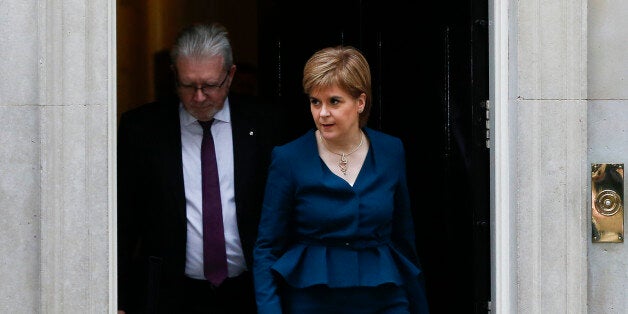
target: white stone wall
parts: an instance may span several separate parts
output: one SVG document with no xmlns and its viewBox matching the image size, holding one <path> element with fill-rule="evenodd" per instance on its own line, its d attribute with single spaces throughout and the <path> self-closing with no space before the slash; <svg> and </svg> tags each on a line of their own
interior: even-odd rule
<svg viewBox="0 0 628 314">
<path fill-rule="evenodd" d="M 513 162 L 514 206 L 516 261 L 516 312 L 521 313 L 587 313 L 587 307 L 587 215 L 587 125 L 587 15 L 586 0 L 565 0 L 553 1 L 531 0 L 527 1 L 511 1 L 513 26 L 510 35 L 513 54 L 510 59 L 511 113 L 515 115 L 513 145 L 516 152 Z"/>
<path fill-rule="evenodd" d="M 114 267 L 110 261 L 113 256 L 112 240 L 113 202 L 113 139 L 115 120 L 115 85 L 112 74 L 115 67 L 115 32 L 115 2 L 108 0 L 81 1 L 77 0 L 38 1 L 0 0 L 0 27 L 2 34 L 0 45 L 0 169 L 0 208 L 3 218 L 0 222 L 0 253 L 3 257 L 0 269 L 0 313 L 106 313 L 112 311 L 114 284 L 111 279 Z"/>
<path fill-rule="evenodd" d="M 590 162 L 627 162 L 628 88 L 628 39 L 628 2 L 607 0 L 575 1 L 571 0 L 553 1 L 513 1 L 510 19 L 516 20 L 511 24 L 510 85 L 510 112 L 516 120 L 512 145 L 515 157 L 512 163 L 515 176 L 512 193 L 514 198 L 516 263 L 515 311 L 522 313 L 628 313 L 628 251 L 625 244 L 593 244 L 591 237 Z"/>
<path fill-rule="evenodd" d="M 0 57 L 0 210 L 3 218 L 0 222 L 0 313 L 115 313 L 115 239 L 113 232 L 115 210 L 115 1 L 43 0 L 38 1 L 0 0 Z M 495 226 L 501 236 L 514 238 L 507 241 L 513 252 L 499 258 L 500 266 L 510 263 L 510 269 L 500 269 L 506 282 L 499 282 L 500 290 L 512 282 L 513 291 L 495 293 L 509 298 L 498 312 L 545 313 L 627 313 L 628 275 L 626 244 L 591 244 L 590 232 L 589 163 L 607 160 L 627 162 L 628 144 L 625 133 L 628 120 L 626 77 L 628 70 L 628 21 L 628 4 L 622 1 L 600 0 L 567 0 L 551 1 L 532 0 L 528 1 L 508 1 L 508 49 L 508 101 L 503 118 L 513 122 L 508 127 L 509 165 L 499 171 L 509 176 L 507 201 L 498 205 L 512 204 L 512 208 L 495 208 L 499 215 L 512 213 L 512 226 Z"/>
<path fill-rule="evenodd" d="M 590 0 L 588 12 L 588 93 L 589 163 L 623 163 L 628 167 L 628 17 L 628 1 Z M 621 244 L 613 243 L 592 243 L 588 235 L 589 298 L 588 313 L 595 314 L 628 314 L 628 240 Z M 628 226 L 624 218 L 624 232 Z M 628 185 L 624 184 L 624 190 Z"/>
</svg>

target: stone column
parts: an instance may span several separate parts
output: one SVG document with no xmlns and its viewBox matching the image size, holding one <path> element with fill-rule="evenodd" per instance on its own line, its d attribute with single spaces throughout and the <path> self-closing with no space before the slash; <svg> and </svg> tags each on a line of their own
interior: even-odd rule
<svg viewBox="0 0 628 314">
<path fill-rule="evenodd" d="M 577 0 L 546 1 L 531 0 L 511 2 L 514 7 L 512 35 L 515 54 L 511 56 L 511 105 L 516 116 L 515 147 L 515 192 L 516 242 L 517 310 L 521 313 L 587 313 L 587 198 L 587 180 L 589 172 L 587 162 L 587 1 Z"/>
<path fill-rule="evenodd" d="M 91 1 L 65 0 L 31 1 L 9 0 L 0 3 L 0 25 L 3 37 L 0 53 L 3 57 L 0 61 L 0 118 L 1 142 L 0 185 L 1 191 L 0 206 L 3 216 L 0 236 L 2 255 L 0 313 L 103 313 L 115 311 L 114 249 L 110 244 L 114 242 L 115 146 L 115 0 L 95 0 Z"/>
</svg>

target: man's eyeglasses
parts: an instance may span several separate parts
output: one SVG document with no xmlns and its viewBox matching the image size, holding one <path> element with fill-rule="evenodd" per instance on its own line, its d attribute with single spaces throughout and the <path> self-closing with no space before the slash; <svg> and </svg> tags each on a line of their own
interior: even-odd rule
<svg viewBox="0 0 628 314">
<path fill-rule="evenodd" d="M 177 81 L 177 85 L 183 93 L 190 95 L 195 94 L 197 90 L 201 90 L 203 94 L 208 96 L 222 88 L 226 80 L 229 75 L 229 71 L 227 71 L 226 75 L 220 84 L 204 84 L 200 86 L 182 84 Z"/>
</svg>

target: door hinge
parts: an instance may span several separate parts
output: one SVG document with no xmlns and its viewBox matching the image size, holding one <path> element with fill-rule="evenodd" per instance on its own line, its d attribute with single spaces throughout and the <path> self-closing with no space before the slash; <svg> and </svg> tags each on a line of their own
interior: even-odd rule
<svg viewBox="0 0 628 314">
<path fill-rule="evenodd" d="M 485 130 L 486 134 L 485 136 L 486 148 L 490 148 L 491 147 L 490 134 L 490 100 L 486 100 L 485 103 L 485 110 L 486 114 L 485 121 Z"/>
</svg>

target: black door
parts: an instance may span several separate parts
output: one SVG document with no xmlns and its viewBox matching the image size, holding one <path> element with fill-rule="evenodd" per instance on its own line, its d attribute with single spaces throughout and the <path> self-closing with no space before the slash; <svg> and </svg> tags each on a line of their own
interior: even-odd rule
<svg viewBox="0 0 628 314">
<path fill-rule="evenodd" d="M 369 126 L 399 137 L 403 140 L 407 153 L 408 176 L 414 211 L 418 250 L 426 276 L 428 297 L 432 313 L 486 313 L 490 296 L 489 209 L 489 152 L 486 142 L 486 114 L 485 101 L 488 97 L 488 62 L 487 0 L 398 1 L 322 0 L 317 1 L 259 0 L 259 94 L 273 100 L 289 119 L 283 121 L 290 131 L 289 138 L 295 138 L 313 126 L 307 99 L 301 88 L 302 68 L 308 57 L 315 51 L 326 46 L 351 45 L 363 51 L 373 69 L 373 106 Z"/>
</svg>

